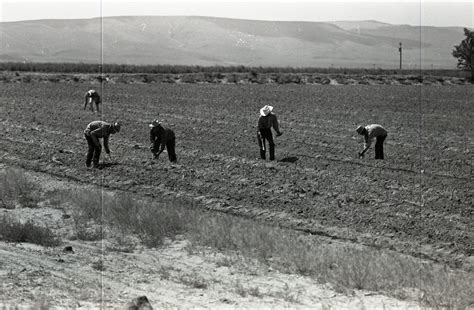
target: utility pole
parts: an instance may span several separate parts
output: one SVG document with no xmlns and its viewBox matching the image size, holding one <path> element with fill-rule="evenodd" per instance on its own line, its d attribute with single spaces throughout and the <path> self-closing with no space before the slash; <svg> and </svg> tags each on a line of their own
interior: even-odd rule
<svg viewBox="0 0 474 310">
<path fill-rule="evenodd" d="M 471 67 L 471 82 L 474 83 L 474 45 L 471 44 L 471 65 L 470 63 Z"/>
<path fill-rule="evenodd" d="M 402 68 L 402 44 L 400 41 L 399 45 L 400 61 L 399 67 L 401 71 Z"/>
</svg>

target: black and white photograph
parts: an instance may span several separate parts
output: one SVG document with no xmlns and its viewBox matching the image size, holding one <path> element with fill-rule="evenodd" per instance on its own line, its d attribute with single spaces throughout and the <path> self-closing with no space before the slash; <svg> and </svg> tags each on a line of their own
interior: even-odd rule
<svg viewBox="0 0 474 310">
<path fill-rule="evenodd" d="M 474 309 L 474 2 L 470 0 L 337 1 L 304 0 L 0 0 L 0 310 L 84 309 Z"/>
</svg>

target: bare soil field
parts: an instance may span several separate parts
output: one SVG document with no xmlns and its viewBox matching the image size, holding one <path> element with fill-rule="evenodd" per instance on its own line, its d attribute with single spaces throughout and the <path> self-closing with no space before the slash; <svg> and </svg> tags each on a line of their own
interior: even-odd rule
<svg viewBox="0 0 474 310">
<path fill-rule="evenodd" d="M 192 201 L 199 207 L 256 219 L 325 236 L 397 251 L 445 263 L 451 266 L 468 270 L 473 268 L 473 193 L 472 182 L 473 108 L 474 88 L 470 86 L 367 86 L 264 85 L 166 84 L 15 83 L 2 83 L 1 103 L 1 162 L 79 182 L 128 191 L 152 197 L 174 196 Z M 89 122 L 100 118 L 110 121 L 118 119 L 123 123 L 121 132 L 111 137 L 113 162 L 109 162 L 100 170 L 87 170 L 84 163 L 87 146 L 82 132 Z M 276 140 L 277 162 L 259 161 L 255 127 L 259 108 L 270 103 L 279 117 L 284 135 Z M 178 164 L 170 165 L 165 155 L 153 162 L 148 147 L 148 124 L 153 118 L 158 118 L 176 131 Z M 389 131 L 386 143 L 386 161 L 374 161 L 370 152 L 362 161 L 356 157 L 362 140 L 355 132 L 356 125 L 365 123 L 382 123 Z M 82 109 L 84 92 L 91 88 L 99 90 L 104 102 L 101 116 Z"/>
</svg>

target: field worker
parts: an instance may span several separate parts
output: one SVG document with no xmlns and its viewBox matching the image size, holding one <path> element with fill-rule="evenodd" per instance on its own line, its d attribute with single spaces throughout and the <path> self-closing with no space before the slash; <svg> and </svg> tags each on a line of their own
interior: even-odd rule
<svg viewBox="0 0 474 310">
<path fill-rule="evenodd" d="M 96 109 L 98 113 L 99 111 L 99 105 L 101 102 L 101 98 L 97 91 L 92 89 L 92 90 L 87 91 L 85 96 L 85 100 L 84 111 L 89 103 L 91 111 L 94 111 L 93 105 L 95 102 Z"/>
<path fill-rule="evenodd" d="M 260 149 L 260 155 L 261 159 L 266 159 L 266 141 L 268 141 L 269 146 L 269 150 L 270 160 L 275 160 L 275 146 L 271 129 L 273 127 L 276 132 L 276 136 L 281 136 L 283 132 L 280 132 L 277 117 L 276 115 L 272 113 L 273 107 L 266 104 L 264 107 L 260 109 L 260 116 L 258 120 L 258 129 L 257 134 L 258 142 Z"/>
<path fill-rule="evenodd" d="M 110 134 L 114 134 L 120 131 L 121 126 L 119 122 L 115 122 L 112 124 L 102 121 L 94 121 L 89 123 L 84 131 L 85 137 L 87 141 L 88 145 L 88 151 L 86 161 L 86 166 L 90 167 L 92 162 L 93 167 L 97 169 L 99 161 L 102 147 L 99 139 L 103 137 L 103 142 L 106 154 L 110 154 L 109 143 L 108 143 Z"/>
<path fill-rule="evenodd" d="M 154 157 L 154 159 L 158 159 L 160 154 L 164 151 L 165 147 L 166 147 L 168 155 L 170 162 L 176 162 L 177 160 L 175 149 L 175 136 L 174 132 L 170 129 L 162 126 L 161 122 L 155 119 L 150 124 L 150 143 L 151 141 L 150 149 Z"/>
<path fill-rule="evenodd" d="M 375 159 L 384 159 L 383 148 L 383 143 L 387 136 L 387 130 L 380 125 L 376 124 L 372 124 L 365 126 L 359 126 L 356 130 L 358 134 L 363 135 L 365 139 L 364 148 L 359 154 L 359 158 L 362 158 L 367 150 L 370 148 L 372 140 L 375 138 L 376 139 L 375 148 Z"/>
</svg>

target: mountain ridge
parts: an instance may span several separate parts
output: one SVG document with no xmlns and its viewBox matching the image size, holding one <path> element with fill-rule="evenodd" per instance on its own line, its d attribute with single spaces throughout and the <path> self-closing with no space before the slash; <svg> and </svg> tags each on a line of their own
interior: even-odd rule
<svg viewBox="0 0 474 310">
<path fill-rule="evenodd" d="M 66 20 L 54 19 L 0 23 L 0 61 L 53 62 L 81 62 L 150 65 L 160 64 L 173 65 L 227 65 L 299 67 L 365 67 L 398 68 L 399 62 L 398 44 L 402 41 L 404 68 L 410 68 L 432 65 L 436 68 L 455 68 L 456 60 L 451 55 L 452 47 L 463 39 L 462 27 L 421 27 L 405 25 L 394 25 L 372 20 L 365 21 L 306 22 L 300 21 L 264 21 L 198 16 L 120 16 L 99 18 Z"/>
</svg>

